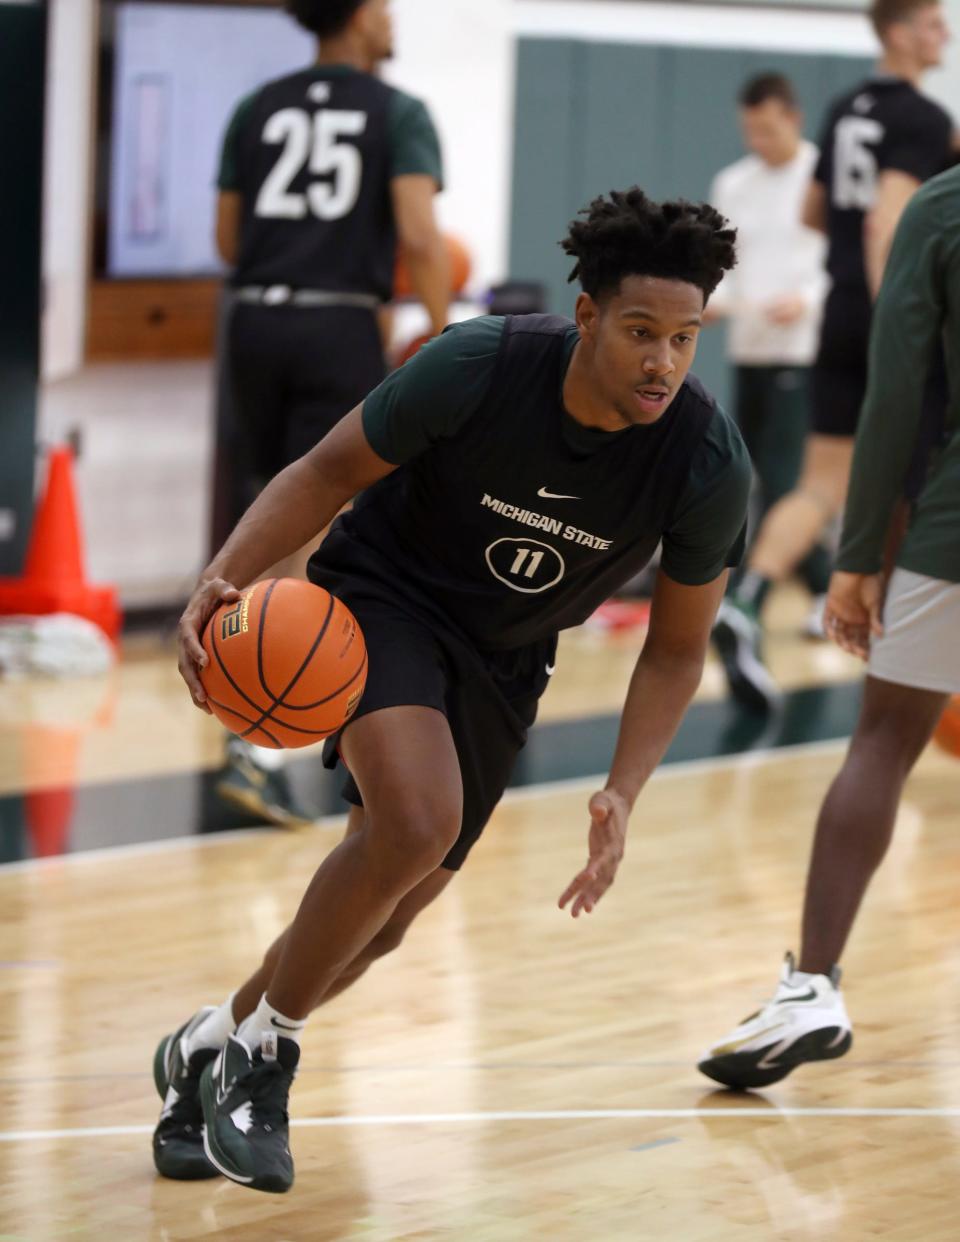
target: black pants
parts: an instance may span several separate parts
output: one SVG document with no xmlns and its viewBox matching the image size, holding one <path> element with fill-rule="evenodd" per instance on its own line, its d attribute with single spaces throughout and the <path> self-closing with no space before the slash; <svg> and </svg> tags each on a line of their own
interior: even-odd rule
<svg viewBox="0 0 960 1242">
<path fill-rule="evenodd" d="M 735 417 L 751 456 L 758 482 L 758 503 L 753 524 L 754 531 L 769 509 L 796 486 L 802 470 L 805 444 L 810 425 L 810 368 L 785 366 L 738 366 L 736 372 Z M 823 547 L 817 546 L 798 567 L 799 574 L 814 595 L 824 594 L 828 586 L 832 559 Z"/>
<path fill-rule="evenodd" d="M 351 307 L 308 308 L 293 306 L 264 306 L 239 303 L 233 309 L 227 334 L 228 367 L 244 467 L 261 485 L 314 446 L 385 377 L 386 369 L 377 318 L 372 311 Z"/>
</svg>

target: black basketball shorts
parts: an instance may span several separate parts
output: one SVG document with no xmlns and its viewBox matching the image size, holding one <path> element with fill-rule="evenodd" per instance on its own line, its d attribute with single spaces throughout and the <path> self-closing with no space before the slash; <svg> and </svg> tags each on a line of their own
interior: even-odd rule
<svg viewBox="0 0 960 1242">
<path fill-rule="evenodd" d="M 819 348 L 811 379 L 811 429 L 815 435 L 850 437 L 855 435 L 867 384 L 867 361 L 871 314 L 870 303 L 866 296 L 834 288 L 828 296 L 824 312 Z"/>
<path fill-rule="evenodd" d="M 865 300 L 842 289 L 831 291 L 826 304 L 820 347 L 812 378 L 812 430 L 820 435 L 852 437 L 856 434 L 860 412 L 866 394 L 871 310 Z M 910 502 L 917 498 L 925 481 L 930 459 L 943 443 L 948 387 L 942 350 L 936 350 L 929 373 L 925 379 L 921 415 L 911 460 L 904 479 L 903 493 Z"/>
<path fill-rule="evenodd" d="M 227 335 L 228 372 L 245 469 L 262 484 L 316 445 L 342 417 L 363 400 L 384 378 L 386 368 L 378 322 L 373 311 L 354 307 L 310 308 L 290 305 L 272 306 L 238 303 L 232 309 Z"/>
<path fill-rule="evenodd" d="M 356 712 L 346 729 L 363 716 L 395 706 L 426 706 L 441 712 L 448 721 L 457 753 L 463 785 L 463 815 L 460 834 L 441 865 L 450 870 L 458 870 L 482 832 L 508 784 L 517 756 L 536 717 L 539 700 L 549 681 L 556 653 L 556 636 L 511 651 L 481 652 L 462 636 L 419 614 L 382 584 L 345 574 L 325 572 L 315 561 L 310 564 L 309 578 L 336 594 L 355 614 L 366 641 L 369 663 L 366 687 Z M 362 792 L 349 772 L 342 791 L 347 802 L 362 807 Z M 324 749 L 324 765 L 333 770 L 339 760 L 339 734 L 328 740 Z"/>
</svg>

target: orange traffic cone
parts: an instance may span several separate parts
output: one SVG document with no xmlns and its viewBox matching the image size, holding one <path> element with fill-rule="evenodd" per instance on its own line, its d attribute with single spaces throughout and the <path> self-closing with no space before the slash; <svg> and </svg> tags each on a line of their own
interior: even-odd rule
<svg viewBox="0 0 960 1242">
<path fill-rule="evenodd" d="M 0 578 L 0 614 L 41 615 L 62 612 L 83 617 L 95 623 L 114 641 L 119 636 L 121 617 L 114 586 L 91 586 L 85 580 L 81 532 L 72 471 L 72 456 L 68 447 L 59 446 L 51 449 L 46 490 L 37 508 L 26 560 L 24 576 L 20 578 Z"/>
</svg>

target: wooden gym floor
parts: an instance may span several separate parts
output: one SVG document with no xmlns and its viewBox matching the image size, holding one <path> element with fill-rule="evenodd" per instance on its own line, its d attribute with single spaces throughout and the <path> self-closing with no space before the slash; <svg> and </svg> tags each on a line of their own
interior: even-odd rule
<svg viewBox="0 0 960 1242">
<path fill-rule="evenodd" d="M 4 1242 L 64 1239 L 259 1239 L 644 1240 L 891 1239 L 956 1240 L 955 1190 L 960 1174 L 960 1063 L 956 993 L 959 927 L 955 760 L 931 751 L 921 761 L 903 806 L 893 851 L 875 883 L 844 966 L 856 1044 L 844 1061 L 805 1069 L 760 1095 L 719 1093 L 694 1068 L 699 1051 L 763 1001 L 775 982 L 783 950 L 793 945 L 812 820 L 843 753 L 836 718 L 812 715 L 807 741 L 753 734 L 748 753 L 692 754 L 720 706 L 717 670 L 708 670 L 685 755 L 656 775 L 636 810 L 621 878 L 594 915 L 575 922 L 556 910 L 556 897 L 584 858 L 585 801 L 594 784 L 578 758 L 619 703 L 638 638 L 570 635 L 537 732 L 566 755 L 565 780 L 511 791 L 461 876 L 415 926 L 401 950 L 311 1021 L 292 1098 L 297 1184 L 286 1198 L 259 1195 L 222 1180 L 189 1186 L 156 1179 L 148 1145 L 158 1109 L 149 1071 L 155 1042 L 202 1002 L 219 1001 L 242 978 L 293 911 L 308 877 L 341 831 L 336 818 L 294 835 L 258 829 L 196 836 L 193 821 L 175 824 L 178 783 L 219 763 L 221 739 L 176 686 L 167 651 L 133 650 L 109 687 L 0 686 L 0 783 L 9 837 L 0 876 L 0 1236 Z M 772 665 L 796 691 L 832 682 L 849 720 L 856 667 L 834 651 L 792 637 L 800 602 L 785 592 L 773 619 Z M 14 811 L 42 792 L 75 798 L 61 834 L 14 837 Z M 101 815 L 99 834 L 75 841 L 73 831 Z M 108 803 L 111 787 L 130 790 L 126 803 Z M 115 841 L 137 841 L 115 851 L 83 847 Z M 34 859 L 58 848 L 79 853 Z"/>
</svg>

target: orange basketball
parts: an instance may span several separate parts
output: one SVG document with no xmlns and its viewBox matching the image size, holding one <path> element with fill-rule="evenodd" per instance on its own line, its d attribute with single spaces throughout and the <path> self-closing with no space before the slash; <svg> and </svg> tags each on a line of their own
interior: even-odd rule
<svg viewBox="0 0 960 1242">
<path fill-rule="evenodd" d="M 471 272 L 471 258 L 463 242 L 454 236 L 445 233 L 444 238 L 447 247 L 450 269 L 452 292 L 455 296 L 463 292 Z M 402 251 L 398 251 L 394 282 L 394 298 L 411 297 L 414 292 Z"/>
<path fill-rule="evenodd" d="M 356 708 L 366 684 L 367 658 L 364 639 L 355 618 L 345 605 L 325 590 L 302 580 L 284 578 L 262 581 L 245 592 L 239 602 L 222 604 L 206 626 L 202 641 L 210 662 L 200 675 L 212 711 L 228 730 L 255 744 L 273 748 L 295 748 L 309 745 L 339 730 Z"/>
<path fill-rule="evenodd" d="M 956 757 L 960 757 L 960 696 L 954 696 L 949 701 L 934 731 L 933 738 L 941 748 Z"/>
</svg>

